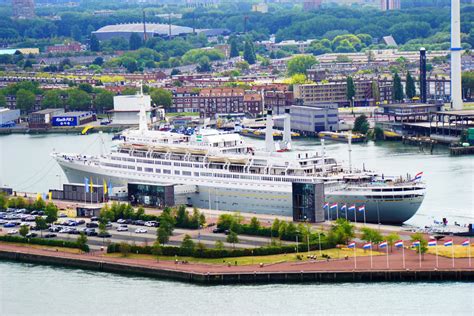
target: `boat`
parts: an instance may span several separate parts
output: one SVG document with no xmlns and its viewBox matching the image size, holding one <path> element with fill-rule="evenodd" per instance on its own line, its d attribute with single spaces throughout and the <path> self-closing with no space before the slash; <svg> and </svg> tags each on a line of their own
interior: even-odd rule
<svg viewBox="0 0 474 316">
<path fill-rule="evenodd" d="M 291 148 L 289 141 L 277 146 L 271 136 L 272 125 L 267 117 L 267 136 L 265 140 L 265 148 L 255 148 L 247 143 L 241 135 L 204 128 L 191 135 L 178 134 L 167 131 L 158 131 L 148 130 L 144 110 L 140 114 L 139 128 L 124 131 L 125 140 L 106 154 L 98 155 L 89 155 L 53 152 L 52 155 L 64 172 L 70 182 L 82 183 L 85 177 L 92 177 L 118 186 L 130 183 L 142 183 L 182 185 L 197 188 L 192 192 L 187 192 L 187 203 L 197 207 L 231 211 L 242 211 L 287 216 L 291 216 L 293 211 L 293 183 L 304 184 L 324 184 L 325 199 L 329 203 L 336 203 L 341 207 L 328 209 L 326 218 L 344 217 L 354 221 L 364 221 L 374 223 L 400 224 L 408 220 L 416 213 L 424 198 L 425 192 L 425 185 L 417 179 L 397 177 L 388 177 L 372 171 L 362 170 L 343 166 L 332 157 L 326 155 L 323 145 L 321 153 L 314 151 L 294 151 L 282 153 L 276 150 Z M 355 209 L 351 211 L 350 205 L 365 206 L 364 219 Z"/>
<path fill-rule="evenodd" d="M 259 129 L 243 128 L 238 131 L 241 135 L 254 138 L 265 139 L 265 130 L 263 129 Z M 273 130 L 273 139 L 276 140 L 281 140 L 283 139 L 283 135 L 282 131 L 277 130 Z M 292 139 L 301 137 L 300 133 L 295 132 L 291 132 L 291 137 L 294 138 Z"/>
<path fill-rule="evenodd" d="M 350 137 L 352 142 L 353 143 L 364 142 L 366 139 L 365 135 L 359 134 L 355 134 L 339 132 L 322 131 L 318 133 L 318 137 L 322 139 L 325 139 L 333 141 L 338 141 L 347 142 Z"/>
<path fill-rule="evenodd" d="M 386 129 L 383 130 L 384 138 L 386 140 L 398 140 L 402 138 L 403 136 L 400 134 L 392 130 Z"/>
</svg>

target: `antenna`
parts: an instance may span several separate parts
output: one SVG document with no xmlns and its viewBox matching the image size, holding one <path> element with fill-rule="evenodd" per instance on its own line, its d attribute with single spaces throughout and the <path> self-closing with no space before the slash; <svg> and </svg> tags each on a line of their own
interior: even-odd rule
<svg viewBox="0 0 474 316">
<path fill-rule="evenodd" d="M 146 25 L 146 21 L 145 10 L 144 8 L 142 12 L 143 16 L 143 33 L 144 31 L 143 38 L 145 42 L 147 39 Z"/>
</svg>

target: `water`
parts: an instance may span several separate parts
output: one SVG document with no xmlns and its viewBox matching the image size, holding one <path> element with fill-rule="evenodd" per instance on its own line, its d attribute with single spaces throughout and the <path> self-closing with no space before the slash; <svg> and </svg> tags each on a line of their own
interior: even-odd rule
<svg viewBox="0 0 474 316">
<path fill-rule="evenodd" d="M 413 175 L 420 171 L 424 171 L 424 179 L 427 184 L 427 192 L 426 197 L 418 212 L 408 223 L 420 226 L 431 224 L 433 219 L 440 220 L 445 216 L 452 224 L 455 220 L 462 224 L 474 222 L 474 160 L 472 156 L 450 157 L 448 151 L 444 149 L 437 149 L 432 155 L 422 152 L 415 146 L 407 146 L 397 142 L 389 142 L 377 143 L 370 142 L 366 144 L 353 144 L 352 158 L 353 166 L 360 169 L 365 168 L 382 172 L 387 175 Z M 14 187 L 17 191 L 46 192 L 51 188 L 58 188 L 60 184 L 65 181 L 65 175 L 48 154 L 55 150 L 62 152 L 76 152 L 92 154 L 99 154 L 102 149 L 107 150 L 114 146 L 111 140 L 112 135 L 103 134 L 103 147 L 98 134 L 86 135 L 16 135 L 0 136 L 0 185 Z M 346 164 L 348 163 L 347 144 L 326 142 L 326 152 Z M 318 141 L 313 139 L 302 139 L 294 142 L 295 149 L 321 151 L 321 147 Z M 247 140 L 259 147 L 263 147 L 263 141 L 252 139 Z"/>
<path fill-rule="evenodd" d="M 440 283 L 410 283 L 302 284 L 247 285 L 227 286 L 203 286 L 139 277 L 130 277 L 106 273 L 6 262 L 0 262 L 0 315 L 67 315 L 71 314 L 108 315 L 132 314 L 137 315 L 170 315 L 181 314 L 212 315 L 284 314 L 288 315 L 309 314 L 407 314 L 433 315 L 438 314 L 472 315 L 473 291 L 473 284 L 452 282 Z"/>
</svg>

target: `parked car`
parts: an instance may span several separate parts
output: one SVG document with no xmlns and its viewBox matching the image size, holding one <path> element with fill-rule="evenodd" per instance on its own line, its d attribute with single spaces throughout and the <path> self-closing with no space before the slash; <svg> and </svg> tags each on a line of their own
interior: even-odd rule
<svg viewBox="0 0 474 316">
<path fill-rule="evenodd" d="M 225 229 L 217 227 L 218 228 L 213 229 L 213 231 L 211 232 L 216 233 L 224 233 L 225 231 Z"/>
<path fill-rule="evenodd" d="M 62 228 L 58 226 L 52 226 L 47 229 L 51 232 L 59 232 Z"/>
<path fill-rule="evenodd" d="M 136 230 L 135 228 L 135 233 L 139 233 L 137 234 L 143 233 L 147 233 L 147 230 L 144 228 L 137 228 Z"/>
<path fill-rule="evenodd" d="M 70 228 L 68 232 L 68 234 L 73 234 L 77 235 L 80 234 L 79 230 L 75 228 Z"/>
<path fill-rule="evenodd" d="M 116 230 L 119 231 L 128 231 L 128 226 L 124 224 L 125 225 L 122 225 L 118 226 Z"/>
<path fill-rule="evenodd" d="M 59 213 L 58 216 L 59 218 L 63 218 L 67 217 L 67 214 L 63 213 Z"/>
<path fill-rule="evenodd" d="M 86 223 L 85 220 L 81 219 L 82 220 L 77 221 L 77 225 L 82 225 Z"/>
<path fill-rule="evenodd" d="M 95 216 L 94 216 L 90 218 L 90 221 L 98 221 L 99 219 L 99 217 Z"/>
<path fill-rule="evenodd" d="M 137 220 L 132 222 L 134 225 L 143 226 L 145 225 L 145 221 L 141 220 Z"/>
<path fill-rule="evenodd" d="M 86 227 L 89 228 L 95 228 L 99 227 L 98 223 L 92 222 L 88 222 L 90 223 L 86 223 Z"/>
<path fill-rule="evenodd" d="M 4 228 L 8 228 L 15 227 L 17 224 L 13 222 L 8 222 L 3 225 Z"/>
<path fill-rule="evenodd" d="M 18 233 L 18 230 L 14 229 L 12 229 L 8 231 L 7 234 L 9 235 L 13 235 Z"/>
<path fill-rule="evenodd" d="M 36 217 L 37 216 L 27 216 L 22 219 L 24 221 L 28 221 L 30 222 L 35 221 Z"/>
<path fill-rule="evenodd" d="M 87 228 L 85 232 L 86 235 L 89 236 L 97 236 L 98 234 L 94 228 Z"/>
<path fill-rule="evenodd" d="M 102 232 L 104 233 L 100 233 L 96 236 L 98 237 L 105 238 L 110 238 L 112 235 L 111 234 L 107 232 Z"/>
<path fill-rule="evenodd" d="M 113 226 L 111 222 L 109 222 L 104 226 L 107 228 L 112 228 Z"/>
<path fill-rule="evenodd" d="M 52 233 L 48 233 L 42 236 L 45 238 L 52 238 L 57 237 L 57 234 Z"/>
<path fill-rule="evenodd" d="M 121 224 L 125 224 L 126 222 L 126 220 L 124 219 L 119 219 L 118 218 L 117 223 Z"/>
<path fill-rule="evenodd" d="M 34 238 L 38 237 L 38 234 L 33 232 L 28 233 L 25 237 L 28 238 Z"/>
<path fill-rule="evenodd" d="M 147 223 L 146 221 L 144 225 L 148 227 L 158 227 L 159 225 L 160 224 L 156 221 L 148 221 Z"/>
<path fill-rule="evenodd" d="M 59 231 L 59 233 L 70 233 L 68 232 L 72 229 L 65 227 L 67 228 L 61 228 Z"/>
</svg>

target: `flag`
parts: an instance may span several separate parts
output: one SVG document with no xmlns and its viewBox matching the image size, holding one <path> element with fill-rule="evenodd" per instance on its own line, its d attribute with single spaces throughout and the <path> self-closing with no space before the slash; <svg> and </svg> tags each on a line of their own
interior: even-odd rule
<svg viewBox="0 0 474 316">
<path fill-rule="evenodd" d="M 430 247 L 437 246 L 437 241 L 433 239 L 434 240 L 429 240 L 428 242 L 428 246 Z"/>
<path fill-rule="evenodd" d="M 369 242 L 370 243 L 366 243 L 363 245 L 363 249 L 368 249 L 372 248 L 372 244 Z"/>
<path fill-rule="evenodd" d="M 396 241 L 394 244 L 394 246 L 398 248 L 403 247 L 404 244 L 402 240 L 398 240 L 400 241 Z"/>
<path fill-rule="evenodd" d="M 324 208 L 328 208 L 329 207 L 329 203 L 327 202 L 326 202 L 323 207 Z"/>
<path fill-rule="evenodd" d="M 364 205 L 360 207 L 359 206 L 358 211 L 363 212 L 365 212 L 365 205 Z"/>
<path fill-rule="evenodd" d="M 463 246 L 469 246 L 470 245 L 470 241 L 471 240 L 467 239 L 465 240 L 460 244 Z"/>
<path fill-rule="evenodd" d="M 453 240 L 449 240 L 445 242 L 444 241 L 444 246 L 448 247 L 449 246 L 453 246 Z"/>
<path fill-rule="evenodd" d="M 421 246 L 420 245 L 420 241 L 414 241 L 412 244 L 412 246 L 417 247 Z"/>
<path fill-rule="evenodd" d="M 338 207 L 338 203 L 334 203 L 330 205 L 330 209 L 337 208 Z"/>
<path fill-rule="evenodd" d="M 382 248 L 384 248 L 388 246 L 388 245 L 387 241 L 382 241 L 384 242 L 379 243 L 379 247 Z"/>
<path fill-rule="evenodd" d="M 416 174 L 412 181 L 415 181 L 420 180 L 423 174 L 423 172 L 420 172 Z"/>
<path fill-rule="evenodd" d="M 94 186 L 92 178 L 92 176 L 90 179 L 90 191 L 93 192 L 93 184 Z"/>
<path fill-rule="evenodd" d="M 39 193 L 37 193 L 36 199 L 37 201 L 41 200 L 41 194 Z"/>
<path fill-rule="evenodd" d="M 85 177 L 84 178 L 84 182 L 85 192 L 88 193 L 89 193 L 89 179 Z"/>
<path fill-rule="evenodd" d="M 341 207 L 341 211 L 344 210 L 348 209 L 347 208 L 347 204 L 343 204 Z"/>
<path fill-rule="evenodd" d="M 103 193 L 105 194 L 109 193 L 108 192 L 107 184 L 104 178 L 103 183 Z"/>
<path fill-rule="evenodd" d="M 52 199 L 52 194 L 51 190 L 48 194 L 48 200 L 51 201 Z"/>
<path fill-rule="evenodd" d="M 112 192 L 112 186 L 113 188 L 112 183 L 109 179 L 108 186 L 108 192 Z"/>
<path fill-rule="evenodd" d="M 355 248 L 356 244 L 355 242 L 351 242 L 346 246 L 349 248 Z"/>
<path fill-rule="evenodd" d="M 349 211 L 355 211 L 356 207 L 355 205 L 356 204 L 352 205 L 349 207 Z"/>
</svg>

